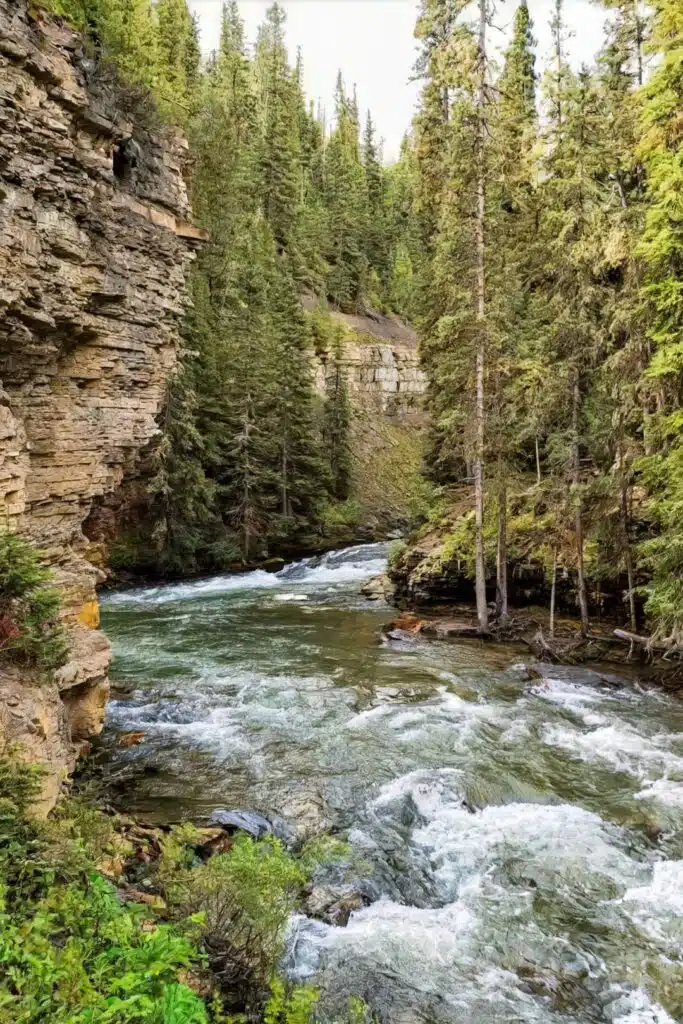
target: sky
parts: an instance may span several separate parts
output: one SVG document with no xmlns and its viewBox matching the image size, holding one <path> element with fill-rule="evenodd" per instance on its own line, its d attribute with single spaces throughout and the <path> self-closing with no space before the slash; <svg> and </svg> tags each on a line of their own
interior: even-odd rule
<svg viewBox="0 0 683 1024">
<path fill-rule="evenodd" d="M 304 66 L 304 85 L 307 97 L 322 101 L 330 119 L 333 111 L 333 95 L 337 70 L 341 68 L 349 91 L 355 82 L 361 111 L 370 108 L 380 138 L 384 138 L 384 158 L 390 162 L 398 155 L 401 139 L 409 127 L 416 104 L 419 84 L 410 81 L 416 50 L 413 34 L 418 4 L 417 0 L 282 0 L 287 13 L 287 42 L 293 60 L 298 45 L 302 47 Z M 574 65 L 591 61 L 601 43 L 605 12 L 589 0 L 565 0 L 565 14 L 572 37 L 569 44 Z M 189 0 L 189 7 L 199 15 L 202 47 L 207 52 L 218 45 L 221 0 Z M 543 69 L 550 43 L 548 25 L 552 0 L 528 0 L 538 42 L 539 70 Z M 249 40 L 253 41 L 270 0 L 239 0 Z M 509 29 L 516 5 L 515 0 L 498 3 L 497 23 L 502 30 Z M 506 35 L 497 31 L 496 35 L 504 44 Z"/>
</svg>

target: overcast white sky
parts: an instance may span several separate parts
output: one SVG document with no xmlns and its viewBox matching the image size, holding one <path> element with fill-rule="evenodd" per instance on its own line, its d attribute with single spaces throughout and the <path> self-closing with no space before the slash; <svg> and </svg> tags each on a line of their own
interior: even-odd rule
<svg viewBox="0 0 683 1024">
<path fill-rule="evenodd" d="M 409 81 L 415 56 L 414 30 L 418 0 L 283 0 L 287 15 L 287 38 L 292 60 L 299 44 L 303 49 L 305 88 L 309 98 L 321 99 L 331 116 L 333 109 L 333 91 L 337 70 L 341 68 L 348 87 L 356 83 L 361 111 L 369 107 L 378 128 L 378 135 L 385 139 L 385 158 L 392 159 L 397 155 L 401 139 L 410 124 L 419 86 Z M 574 34 L 570 44 L 573 63 L 590 62 L 601 43 L 605 12 L 589 0 L 565 0 L 565 10 L 568 26 Z M 189 0 L 190 7 L 199 14 L 203 49 L 208 51 L 218 46 L 221 0 Z M 552 0 L 528 0 L 535 25 L 540 70 L 549 47 L 548 24 Z M 240 9 L 246 24 L 248 37 L 252 42 L 270 0 L 240 0 Z M 498 4 L 497 22 L 503 29 L 511 23 L 517 0 L 506 0 Z"/>
</svg>

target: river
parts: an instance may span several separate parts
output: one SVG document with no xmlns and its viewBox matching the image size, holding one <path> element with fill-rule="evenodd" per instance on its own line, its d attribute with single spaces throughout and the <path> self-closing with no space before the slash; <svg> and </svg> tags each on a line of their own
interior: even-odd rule
<svg viewBox="0 0 683 1024">
<path fill-rule="evenodd" d="M 159 821 L 200 816 L 218 806 L 278 814 L 304 835 L 325 827 L 344 834 L 371 877 L 377 900 L 353 913 L 345 928 L 298 916 L 291 923 L 286 966 L 293 978 L 319 983 L 331 1003 L 354 992 L 366 998 L 383 1020 L 399 1024 L 511 1024 L 517 1022 L 664 1024 L 683 1019 L 683 703 L 633 680 L 613 680 L 584 669 L 553 669 L 546 680 L 530 678 L 522 651 L 475 641 L 449 642 L 382 636 L 379 627 L 392 616 L 386 605 L 367 603 L 358 592 L 362 581 L 385 566 L 384 547 L 370 544 L 298 563 L 273 576 L 261 571 L 110 594 L 103 600 L 103 624 L 114 645 L 118 696 L 110 703 L 104 744 L 126 808 Z M 117 734 L 141 729 L 146 741 L 128 750 L 117 745 Z"/>
</svg>

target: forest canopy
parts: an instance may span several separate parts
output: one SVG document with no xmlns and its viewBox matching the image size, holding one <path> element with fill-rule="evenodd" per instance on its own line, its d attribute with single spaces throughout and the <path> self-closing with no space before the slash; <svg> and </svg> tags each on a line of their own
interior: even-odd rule
<svg viewBox="0 0 683 1024">
<path fill-rule="evenodd" d="M 425 472 L 440 489 L 473 489 L 473 528 L 463 531 L 463 555 L 473 569 L 480 625 L 489 623 L 486 587 L 496 582 L 496 617 L 505 622 L 510 535 L 523 555 L 571 576 L 585 631 L 592 595 L 608 577 L 622 588 L 624 613 L 635 628 L 643 602 L 658 634 L 676 644 L 683 628 L 683 457 L 681 409 L 683 324 L 683 10 L 677 0 L 604 0 L 605 41 L 592 67 L 571 64 L 563 0 L 554 0 L 547 69 L 540 73 L 530 12 L 521 0 L 501 60 L 493 43 L 501 12 L 490 0 L 422 0 L 417 23 L 419 108 L 394 165 L 385 167 L 372 118 L 339 73 L 332 123 L 303 96 L 301 53 L 292 60 L 285 47 L 284 9 L 273 3 L 251 47 L 235 0 L 224 2 L 220 45 L 207 59 L 200 54 L 197 24 L 182 0 L 52 0 L 118 68 L 127 82 L 152 92 L 164 117 L 184 127 L 193 153 L 193 212 L 211 238 L 194 267 L 183 357 L 169 389 L 162 442 L 151 497 L 151 544 L 157 564 L 178 571 L 261 556 L 277 545 L 295 547 L 318 528 L 325 505 L 348 497 L 347 401 L 343 369 L 343 341 L 325 312 L 329 304 L 351 313 L 372 306 L 408 318 L 418 327 L 432 423 Z M 328 369 L 324 396 L 313 387 L 310 355 L 315 347 Z M 300 294 L 314 295 L 319 309 L 305 314 Z"/>
</svg>

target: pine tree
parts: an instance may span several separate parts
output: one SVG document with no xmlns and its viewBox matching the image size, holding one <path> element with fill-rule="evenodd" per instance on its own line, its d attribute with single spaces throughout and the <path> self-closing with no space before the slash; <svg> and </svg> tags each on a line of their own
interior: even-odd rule
<svg viewBox="0 0 683 1024">
<path fill-rule="evenodd" d="M 365 254 L 367 215 L 365 174 L 360 160 L 359 129 L 354 101 L 346 95 L 340 72 L 337 80 L 336 93 L 336 125 L 328 141 L 325 153 L 324 178 L 324 201 L 327 208 L 327 234 L 325 256 L 330 267 L 327 279 L 327 292 L 333 303 L 350 312 L 356 311 L 364 294 L 367 275 L 367 259 Z"/>
<path fill-rule="evenodd" d="M 506 52 L 502 72 L 496 84 L 497 102 L 491 112 L 489 129 L 489 205 L 495 212 L 495 240 L 488 255 L 487 287 L 492 328 L 489 349 L 489 401 L 490 441 L 488 446 L 498 510 L 496 565 L 496 611 L 499 624 L 504 625 L 508 618 L 507 555 L 507 513 L 509 478 L 524 453 L 524 438 L 528 431 L 526 412 L 518 401 L 518 380 L 523 371 L 521 363 L 525 356 L 521 340 L 534 334 L 536 310 L 528 295 L 528 283 L 534 272 L 534 252 L 538 211 L 535 190 L 535 148 L 537 140 L 536 81 L 532 24 L 525 1 L 516 10 L 512 40 Z"/>
<path fill-rule="evenodd" d="M 221 11 L 221 27 L 219 47 L 219 52 L 224 58 L 229 58 L 234 54 L 244 55 L 245 41 L 243 21 L 240 16 L 237 0 L 223 0 Z"/>
<path fill-rule="evenodd" d="M 261 166 L 263 209 L 280 250 L 288 249 L 292 244 L 296 229 L 297 208 L 300 190 L 299 141 L 297 118 L 297 97 L 295 83 L 288 65 L 284 37 L 285 12 L 276 1 L 268 9 L 265 22 L 259 31 L 256 58 L 256 68 L 259 81 L 263 123 Z"/>
<path fill-rule="evenodd" d="M 363 134 L 362 147 L 362 163 L 365 175 L 366 191 L 367 222 L 365 252 L 368 266 L 376 279 L 376 288 L 378 292 L 386 285 L 389 271 L 388 236 L 386 221 L 386 189 L 384 176 L 375 139 L 375 129 L 370 112 L 368 110 Z"/>
<path fill-rule="evenodd" d="M 196 25 L 188 9 L 186 0 L 157 0 L 155 6 L 158 65 L 156 88 L 157 99 L 169 116 L 179 123 L 187 122 L 191 92 L 198 79 L 200 58 Z"/>
<path fill-rule="evenodd" d="M 340 324 L 334 332 L 325 379 L 326 399 L 323 424 L 323 440 L 324 450 L 329 464 L 332 496 L 339 500 L 346 500 L 350 494 L 351 474 L 350 428 L 351 414 L 349 401 L 347 380 L 343 357 L 344 342 L 343 335 L 343 328 Z"/>
<path fill-rule="evenodd" d="M 641 249 L 646 269 L 643 295 L 650 317 L 649 337 L 654 350 L 642 383 L 655 399 L 655 410 L 649 418 L 646 440 L 650 454 L 644 462 L 645 480 L 652 496 L 652 510 L 662 532 L 645 547 L 646 564 L 654 576 L 649 591 L 648 609 L 657 619 L 659 633 L 681 644 L 683 629 L 683 445 L 680 440 L 681 423 L 680 404 L 683 376 L 683 120 L 683 11 L 677 0 L 654 0 L 651 45 L 662 57 L 644 88 L 643 135 L 639 150 L 646 169 L 648 207 Z"/>
<path fill-rule="evenodd" d="M 115 63 L 124 81 L 154 90 L 159 81 L 159 58 L 157 36 L 150 0 L 97 0 L 94 32 L 105 56 Z"/>
</svg>

